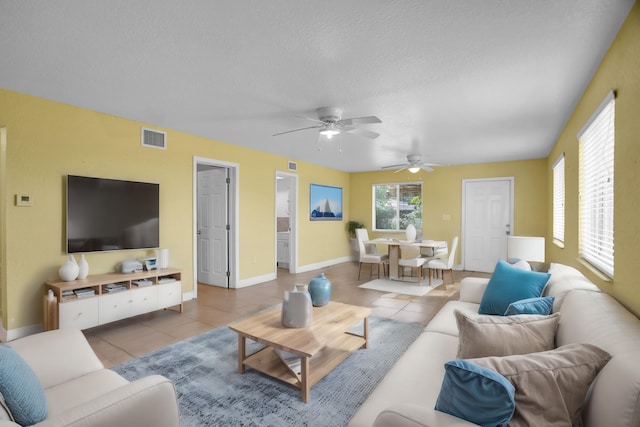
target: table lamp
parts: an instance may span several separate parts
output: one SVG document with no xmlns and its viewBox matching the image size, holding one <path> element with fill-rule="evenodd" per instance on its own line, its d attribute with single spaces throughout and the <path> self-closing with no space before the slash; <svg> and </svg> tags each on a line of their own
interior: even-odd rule
<svg viewBox="0 0 640 427">
<path fill-rule="evenodd" d="M 507 258 L 512 259 L 516 258 L 521 260 L 530 261 L 545 262 L 545 237 L 514 236 L 507 236 Z"/>
</svg>

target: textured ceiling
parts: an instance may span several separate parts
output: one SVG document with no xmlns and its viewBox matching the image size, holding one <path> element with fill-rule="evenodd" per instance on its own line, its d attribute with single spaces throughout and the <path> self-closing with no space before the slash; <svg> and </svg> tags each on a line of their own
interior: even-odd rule
<svg viewBox="0 0 640 427">
<path fill-rule="evenodd" d="M 53 100 L 346 171 L 366 171 L 406 161 L 406 154 L 422 154 L 425 161 L 458 164 L 546 157 L 633 4 L 634 0 L 472 0 L 392 1 L 346 0 L 337 1 L 261 0 L 172 1 L 168 0 L 48 1 L 0 0 L 0 87 Z M 316 117 L 315 108 L 327 106 L 341 107 L 345 117 L 377 115 L 383 123 L 362 126 L 382 134 L 374 141 L 354 135 L 343 136 L 341 153 L 335 140 L 324 143 L 321 151 L 316 151 L 317 131 L 313 129 L 275 137 L 271 134 L 314 124 L 296 116 Z"/>
</svg>

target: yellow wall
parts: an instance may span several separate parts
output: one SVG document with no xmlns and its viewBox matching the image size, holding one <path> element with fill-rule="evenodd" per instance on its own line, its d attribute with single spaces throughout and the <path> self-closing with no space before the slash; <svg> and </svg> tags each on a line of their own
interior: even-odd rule
<svg viewBox="0 0 640 427">
<path fill-rule="evenodd" d="M 406 171 L 397 173 L 386 171 L 355 173 L 351 174 L 350 189 L 352 196 L 350 200 L 351 212 L 351 219 L 364 223 L 368 229 L 372 231 L 372 184 L 422 181 L 423 211 L 423 237 L 431 239 L 450 241 L 456 235 L 461 237 L 462 216 L 462 180 L 469 179 L 504 177 L 514 177 L 514 234 L 542 236 L 546 234 L 547 226 L 547 184 L 546 167 L 547 163 L 545 159 L 523 161 L 491 163 L 441 167 L 430 173 L 422 171 L 414 175 Z M 461 248 L 456 253 L 456 263 L 461 263 Z M 445 214 L 450 215 L 451 220 L 442 220 Z M 373 233 L 371 237 L 378 237 L 383 234 Z"/>
<path fill-rule="evenodd" d="M 640 211 L 640 21 L 640 4 L 636 3 L 569 120 L 549 156 L 547 166 L 548 184 L 548 203 L 551 207 L 552 189 L 552 165 L 561 153 L 565 152 L 565 181 L 566 189 L 565 212 L 565 248 L 547 244 L 548 259 L 577 267 L 604 291 L 611 294 L 636 314 L 640 314 L 640 284 L 638 264 L 638 255 L 640 247 L 640 221 L 638 215 Z M 611 89 L 617 92 L 615 111 L 614 243 L 615 249 L 613 281 L 606 281 L 578 262 L 578 145 L 576 135 Z M 549 210 L 547 235 L 552 236 L 551 214 Z"/>
<path fill-rule="evenodd" d="M 160 183 L 160 246 L 170 248 L 171 266 L 183 269 L 183 291 L 192 291 L 193 275 L 193 156 L 240 164 L 239 233 L 239 280 L 275 273 L 275 170 L 287 171 L 287 158 L 149 125 L 167 132 L 167 151 L 140 146 L 140 128 L 145 124 L 0 89 L 0 126 L 7 126 L 6 191 L 2 196 L 6 205 L 0 218 L 6 217 L 6 229 L 1 230 L 8 250 L 1 254 L 0 277 L 3 328 L 8 330 L 37 324 L 42 321 L 41 308 L 44 280 L 57 278 L 57 270 L 64 261 L 64 184 L 66 174 L 155 182 Z M 348 198 L 349 174 L 298 161 L 299 193 L 299 267 L 351 255 L 343 227 L 344 222 L 309 222 L 308 217 L 308 187 L 310 182 L 343 187 Z M 120 251 L 87 254 L 91 274 L 115 271 L 123 260 L 148 256 L 148 251 Z M 33 207 L 16 207 L 13 201 L 15 194 L 30 194 L 33 201 Z"/>
</svg>

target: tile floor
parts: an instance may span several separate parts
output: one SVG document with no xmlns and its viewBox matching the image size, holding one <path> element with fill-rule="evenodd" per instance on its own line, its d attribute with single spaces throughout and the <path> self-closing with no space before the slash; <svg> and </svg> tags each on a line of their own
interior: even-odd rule
<svg viewBox="0 0 640 427">
<path fill-rule="evenodd" d="M 458 298 L 457 286 L 451 286 L 449 275 L 445 277 L 445 286 L 440 286 L 422 297 L 383 293 L 378 291 L 361 289 L 357 286 L 378 277 L 369 277 L 367 265 L 363 267 L 361 280 L 357 280 L 359 264 L 348 262 L 314 271 L 292 275 L 279 268 L 277 280 L 239 289 L 228 289 L 198 284 L 198 298 L 184 303 L 183 314 L 173 310 L 162 310 L 123 320 L 84 331 L 90 344 L 105 366 L 109 367 L 168 345 L 246 317 L 262 309 L 282 303 L 283 291 L 293 289 L 295 283 L 307 283 L 322 271 L 332 281 L 332 300 L 350 304 L 373 307 L 373 315 L 392 318 L 400 321 L 426 324 L 447 300 Z M 455 271 L 456 283 L 466 276 L 488 277 L 488 274 L 462 271 Z"/>
</svg>

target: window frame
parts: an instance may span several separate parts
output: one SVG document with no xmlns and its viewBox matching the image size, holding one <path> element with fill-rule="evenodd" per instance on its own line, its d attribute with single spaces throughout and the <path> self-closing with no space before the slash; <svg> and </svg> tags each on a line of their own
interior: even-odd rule
<svg viewBox="0 0 640 427">
<path fill-rule="evenodd" d="M 417 185 L 420 186 L 420 197 L 422 202 L 423 198 L 422 192 L 423 190 L 423 181 L 411 181 L 409 182 L 401 182 L 379 183 L 372 184 L 372 231 L 390 233 L 396 233 L 404 232 L 405 228 L 400 228 L 400 224 L 401 220 L 400 215 L 400 202 L 401 186 Z M 397 186 L 397 206 L 395 219 L 397 217 L 397 228 L 391 229 L 377 228 L 376 205 L 377 201 L 376 198 L 376 188 L 381 186 Z M 420 227 L 416 226 L 417 230 L 422 228 L 423 205 L 421 201 L 420 210 L 421 222 Z"/>
<path fill-rule="evenodd" d="M 579 214 L 578 253 L 579 259 L 596 269 L 607 277 L 612 279 L 614 275 L 614 231 L 615 131 L 615 92 L 611 91 L 594 112 L 578 134 L 579 154 Z"/>
<path fill-rule="evenodd" d="M 552 203 L 552 232 L 553 242 L 560 247 L 564 247 L 565 231 L 565 209 L 566 197 L 565 162 L 565 155 L 563 152 L 554 163 L 552 167 L 553 188 Z"/>
</svg>

